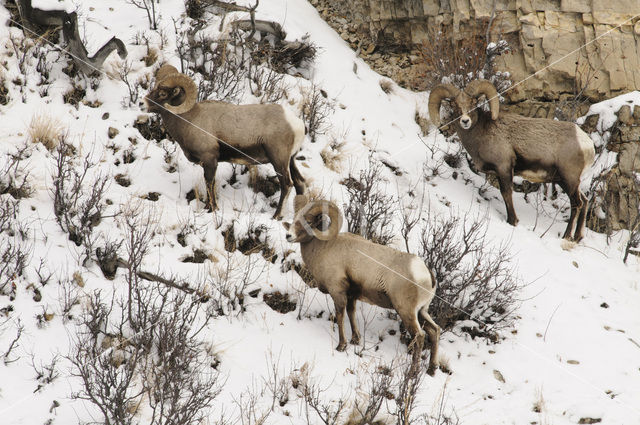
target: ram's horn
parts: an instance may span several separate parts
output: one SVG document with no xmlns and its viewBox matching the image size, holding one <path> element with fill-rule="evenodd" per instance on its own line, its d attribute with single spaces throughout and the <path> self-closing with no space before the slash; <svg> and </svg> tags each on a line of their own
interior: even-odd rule
<svg viewBox="0 0 640 425">
<path fill-rule="evenodd" d="M 454 86 L 450 84 L 443 84 L 435 87 L 430 93 L 428 107 L 430 119 L 435 126 L 438 127 L 440 126 L 440 105 L 443 99 L 454 98 L 459 94 L 459 89 Z"/>
<path fill-rule="evenodd" d="M 171 74 L 158 82 L 158 86 L 168 87 L 170 88 L 181 87 L 185 92 L 185 99 L 182 104 L 174 106 L 169 104 L 168 102 L 162 105 L 165 109 L 177 115 L 185 113 L 192 109 L 197 100 L 197 87 L 191 78 L 183 74 L 177 73 L 179 74 Z"/>
<path fill-rule="evenodd" d="M 476 98 L 484 94 L 486 97 L 490 107 L 491 115 L 492 120 L 496 120 L 499 115 L 499 99 L 497 91 L 491 82 L 480 78 L 479 80 L 475 80 L 469 83 L 465 89 L 465 91 L 470 97 Z"/>
</svg>

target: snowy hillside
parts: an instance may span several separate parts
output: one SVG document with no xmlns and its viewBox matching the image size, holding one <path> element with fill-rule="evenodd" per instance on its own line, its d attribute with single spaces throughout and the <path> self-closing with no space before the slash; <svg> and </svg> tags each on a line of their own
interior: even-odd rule
<svg viewBox="0 0 640 425">
<path fill-rule="evenodd" d="M 37 424 L 104 423 L 104 415 L 86 393 L 81 373 L 116 364 L 110 392 L 130 381 L 120 404 L 134 424 L 165 423 L 242 424 L 354 424 L 385 376 L 394 378 L 375 423 L 394 423 L 403 370 L 410 358 L 400 335 L 400 322 L 390 311 L 358 302 L 357 315 L 364 342 L 338 353 L 331 297 L 307 286 L 290 265 L 301 263 L 298 244 L 287 243 L 281 222 L 271 219 L 279 194 L 252 190 L 245 167 L 221 162 L 215 175 L 219 210 L 212 213 L 195 196 L 206 192 L 202 168 L 188 161 L 175 142 L 144 137 L 145 115 L 140 106 L 159 63 L 167 62 L 181 69 L 178 32 L 192 26 L 182 0 L 161 0 L 157 6 L 158 31 L 150 30 L 146 11 L 128 2 L 32 0 L 35 7 L 77 10 L 89 55 L 114 35 L 126 42 L 128 57 L 123 61 L 113 52 L 97 77 L 69 76 L 65 71 L 71 60 L 45 43 L 30 49 L 21 29 L 11 23 L 8 0 L 0 6 L 0 79 L 7 88 L 9 103 L 0 106 L 0 216 L 0 261 L 13 266 L 0 269 L 0 424 Z M 626 264 L 621 260 L 629 232 L 619 231 L 610 238 L 587 229 L 585 239 L 575 246 L 560 240 L 570 211 L 566 195 L 550 200 L 541 192 L 513 194 L 520 225 L 509 226 L 500 192 L 470 170 L 458 144 L 450 142 L 431 125 L 426 136 L 416 121 L 416 114 L 426 118 L 428 93 L 409 93 L 371 70 L 320 17 L 307 0 L 262 0 L 255 18 L 280 23 L 289 41 L 307 40 L 317 47 L 315 60 L 281 78 L 287 94 L 277 101 L 302 117 L 305 102 L 316 92 L 327 116 L 314 144 L 307 136 L 297 161 L 312 193 L 343 206 L 349 203 L 348 179 L 375 163 L 382 195 L 388 196 L 392 219 L 382 230 L 394 236 L 389 245 L 405 251 L 405 240 L 401 234 L 403 209 L 420 218 L 407 239 L 410 252 L 419 253 L 422 231 L 439 216 L 483 221 L 488 233 L 482 247 L 488 252 L 506 252 L 513 257 L 508 270 L 522 282 L 511 323 L 487 339 L 493 324 L 484 316 L 459 322 L 440 337 L 441 371 L 422 377 L 412 417 L 425 424 L 640 424 L 640 259 L 632 254 Z M 127 317 L 126 298 L 132 281 L 141 289 L 140 297 L 151 305 L 162 292 L 177 305 L 193 305 L 189 323 L 184 345 L 167 349 L 165 355 L 193 356 L 170 360 L 207 366 L 195 373 L 217 393 L 201 422 L 162 422 L 142 388 L 160 384 L 141 373 L 123 377 L 135 341 L 145 337 L 153 321 L 140 320 L 138 327 L 117 321 Z M 74 228 L 81 217 L 60 215 L 59 205 L 73 202 L 73 183 L 79 183 L 78 207 L 99 192 L 101 211 Z M 227 36 L 234 19 L 248 19 L 247 12 L 228 12 L 225 18 L 206 9 L 202 35 Z M 130 264 L 119 266 L 112 281 L 105 276 L 97 260 L 110 249 Z M 50 149 L 32 140 L 39 120 L 49 123 L 61 147 Z M 277 312 L 264 301 L 285 293 L 296 306 L 286 313 Z M 87 346 L 91 329 L 86 320 L 100 304 L 106 313 L 94 323 L 98 347 Z M 129 274 L 135 258 L 140 259 L 139 270 L 173 283 L 173 287 Z M 246 86 L 235 101 L 256 104 L 262 99 Z M 275 174 L 270 164 L 257 167 L 266 187 Z M 293 193 L 285 206 L 285 221 L 293 217 Z M 157 359 L 142 368 L 148 372 L 168 365 Z M 17 250 L 24 255 L 21 275 L 14 268 Z M 229 252 L 232 243 L 250 245 Z M 45 62 L 49 77 L 40 76 Z"/>
</svg>

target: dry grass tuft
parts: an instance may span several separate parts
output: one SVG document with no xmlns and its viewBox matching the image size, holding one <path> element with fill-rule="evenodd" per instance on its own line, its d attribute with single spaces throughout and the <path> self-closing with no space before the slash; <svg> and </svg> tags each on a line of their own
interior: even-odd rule
<svg viewBox="0 0 640 425">
<path fill-rule="evenodd" d="M 29 138 L 32 143 L 42 143 L 49 151 L 53 151 L 58 145 L 64 134 L 64 127 L 58 118 L 42 113 L 37 113 L 33 115 L 27 131 L 28 131 Z"/>
<path fill-rule="evenodd" d="M 324 149 L 319 153 L 326 167 L 333 171 L 337 173 L 341 173 L 344 159 L 344 154 L 343 149 L 346 143 L 347 142 L 340 142 L 336 139 L 333 139 L 330 143 L 326 145 Z"/>
</svg>

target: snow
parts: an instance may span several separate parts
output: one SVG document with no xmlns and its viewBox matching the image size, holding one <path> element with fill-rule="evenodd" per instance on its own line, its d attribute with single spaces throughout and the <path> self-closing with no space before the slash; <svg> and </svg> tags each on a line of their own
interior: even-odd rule
<svg viewBox="0 0 640 425">
<path fill-rule="evenodd" d="M 314 83 L 324 89 L 335 106 L 329 130 L 314 144 L 304 141 L 300 170 L 313 188 L 341 204 L 347 195 L 339 181 L 364 166 L 371 148 L 376 158 L 400 167 L 401 177 L 384 168 L 389 192 L 403 194 L 420 182 L 423 169 L 440 165 L 440 172 L 425 184 L 426 205 L 435 213 L 487 216 L 491 244 L 510 241 L 525 286 L 515 327 L 502 333 L 503 340 L 494 345 L 458 330 L 441 335 L 440 355 L 448 360 L 451 376 L 439 371 L 425 379 L 418 395 L 417 412 L 434 413 L 444 396 L 447 411 L 454 411 L 462 424 L 515 424 L 532 423 L 575 424 L 583 417 L 602 418 L 602 424 L 640 424 L 640 291 L 640 260 L 632 255 L 626 266 L 621 260 L 629 232 L 619 232 L 610 237 L 587 230 L 583 243 L 567 247 L 560 239 L 568 213 L 568 200 L 563 194 L 555 201 L 544 200 L 542 194 L 513 194 L 520 225 L 508 226 L 500 193 L 464 165 L 455 171 L 442 162 L 445 153 L 456 153 L 460 147 L 447 141 L 433 126 L 424 137 L 414 119 L 416 112 L 426 117 L 427 93 L 412 93 L 394 85 L 390 95 L 380 89 L 381 76 L 370 69 L 304 0 L 271 0 L 261 2 L 255 18 L 280 22 L 292 41 L 307 35 L 320 48 L 308 79 L 288 77 L 290 109 L 298 114 L 302 93 Z M 138 105 L 122 106 L 129 93 L 123 81 L 102 75 L 97 90 L 87 85 L 87 98 L 103 103 L 97 108 L 65 104 L 61 98 L 73 85 L 63 70 L 65 57 L 50 53 L 52 82 L 47 96 L 40 97 L 37 75 L 28 75 L 25 103 L 12 81 L 22 75 L 5 41 L 0 46 L 12 102 L 0 108 L 2 123 L 0 154 L 5 158 L 24 144 L 31 116 L 44 112 L 60 119 L 81 156 L 88 155 L 97 163 L 87 181 L 100 174 L 111 178 L 106 197 L 112 201 L 104 216 L 111 216 L 127 206 L 142 205 L 152 212 L 157 230 L 142 268 L 162 275 L 179 275 L 198 281 L 230 261 L 240 270 L 250 260 L 264 268 L 264 274 L 246 290 L 261 288 L 258 298 L 245 297 L 244 311 L 216 318 L 207 330 L 207 339 L 218 356 L 225 384 L 207 423 L 215 423 L 223 408 L 232 417 L 239 413 L 235 401 L 250 385 L 261 387 L 275 358 L 284 377 L 307 363 L 330 399 L 351 398 L 365 389 L 374 367 L 405 355 L 406 347 L 388 330 L 398 330 L 399 322 L 389 319 L 385 310 L 359 303 L 357 312 L 365 347 L 349 346 L 345 353 L 336 352 L 337 330 L 327 318 L 334 308 L 329 297 L 304 284 L 293 270 L 283 274 L 279 264 L 264 262 L 259 254 L 226 253 L 221 231 L 234 222 L 236 235 L 243 235 L 250 226 L 264 225 L 278 255 L 298 247 L 287 242 L 281 224 L 272 220 L 272 200 L 247 188 L 248 174 L 240 175 L 237 184 L 228 184 L 234 168 L 222 163 L 217 170 L 218 214 L 208 213 L 199 201 L 186 202 L 186 195 L 194 186 L 204 193 L 203 170 L 188 161 L 172 142 L 144 140 L 132 124 L 141 112 Z M 60 377 L 37 393 L 31 361 L 48 363 L 54 354 L 68 355 L 78 329 L 73 320 L 62 320 L 62 281 L 70 280 L 74 272 L 80 272 L 86 284 L 75 288 L 82 303 L 73 310 L 77 316 L 94 290 L 122 295 L 126 285 L 121 268 L 113 282 L 106 279 L 95 263 L 82 267 L 83 251 L 67 238 L 55 221 L 51 191 L 55 156 L 40 145 L 31 145 L 31 155 L 25 162 L 35 194 L 20 203 L 19 220 L 27 226 L 28 242 L 33 245 L 29 268 L 18 284 L 16 300 L 0 296 L 0 309 L 12 304 L 14 312 L 0 318 L 0 350 L 11 344 L 19 318 L 25 328 L 13 363 L 0 364 L 0 424 L 67 423 L 99 421 L 102 417 L 94 405 L 70 397 L 82 387 L 66 360 L 59 361 Z M 78 9 L 90 55 L 114 34 L 126 42 L 135 79 L 154 72 L 140 60 L 146 53 L 146 47 L 131 44 L 137 32 L 149 33 L 146 13 L 126 2 L 38 0 L 33 6 Z M 169 39 L 162 56 L 177 66 L 172 18 L 179 19 L 184 12 L 184 1 L 170 0 L 159 3 L 160 28 Z M 588 114 L 600 113 L 600 130 L 610 127 L 621 104 L 640 104 L 640 92 L 633 92 L 592 106 Z M 305 318 L 297 320 L 298 310 L 282 315 L 262 303 L 262 294 L 276 290 L 299 296 Z M 347 157 L 342 174 L 326 169 L 319 154 L 332 138 L 344 138 Z M 267 424 L 307 424 L 300 399 L 293 399 L 270 415 Z M 120 219 L 105 217 L 95 231 L 103 241 L 124 234 Z M 204 248 L 217 259 L 200 264 L 180 262 L 196 248 Z M 42 258 L 53 278 L 46 286 L 39 285 L 34 269 Z M 196 228 L 183 248 L 175 238 L 185 224 Z M 0 39 L 21 35 L 17 28 L 4 25 L 0 30 Z M 111 177 L 121 172 L 133 182 L 128 188 L 118 185 Z M 176 173 L 168 173 L 164 153 L 172 150 Z M 33 302 L 29 282 L 41 288 L 43 301 Z M 36 315 L 53 311 L 54 318 L 39 327 Z M 122 61 L 113 53 L 104 69 L 118 69 Z M 122 164 L 122 152 L 131 148 L 137 160 Z M 154 203 L 139 198 L 152 191 L 161 197 Z M 531 410 L 541 396 L 545 399 L 541 414 Z M 259 399 L 262 407 L 271 405 L 269 392 Z M 114 139 L 106 137 L 109 126 L 120 130 Z M 292 216 L 292 198 L 288 200 L 284 218 Z M 274 175 L 271 166 L 261 166 L 261 174 Z M 213 17 L 208 31 L 216 31 L 219 18 Z M 6 23 L 8 12 L 0 6 L 0 15 Z M 231 13 L 227 22 L 246 14 Z M 505 382 L 496 379 L 494 369 L 500 372 Z M 610 166 L 612 158 L 607 157 L 602 167 Z M 399 236 L 394 246 L 404 249 Z M 296 251 L 288 259 L 301 259 Z M 54 399 L 61 405 L 50 410 Z M 248 94 L 243 101 L 256 101 Z"/>
</svg>

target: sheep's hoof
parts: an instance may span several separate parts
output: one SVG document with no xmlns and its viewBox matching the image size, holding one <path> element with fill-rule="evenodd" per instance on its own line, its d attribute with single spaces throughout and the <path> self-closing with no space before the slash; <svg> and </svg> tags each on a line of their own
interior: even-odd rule
<svg viewBox="0 0 640 425">
<path fill-rule="evenodd" d="M 428 369 L 427 370 L 427 374 L 431 376 L 434 376 L 435 374 L 436 366 L 434 365 L 429 365 Z"/>
<path fill-rule="evenodd" d="M 359 345 L 360 343 L 360 336 L 354 336 L 356 335 L 352 336 L 350 343 L 353 345 Z"/>
<path fill-rule="evenodd" d="M 346 342 L 340 342 L 336 348 L 337 351 L 345 351 L 347 345 Z"/>
<path fill-rule="evenodd" d="M 516 217 L 515 219 L 509 219 L 507 220 L 508 224 L 509 224 L 515 227 L 516 226 L 518 225 L 519 221 Z"/>
</svg>

